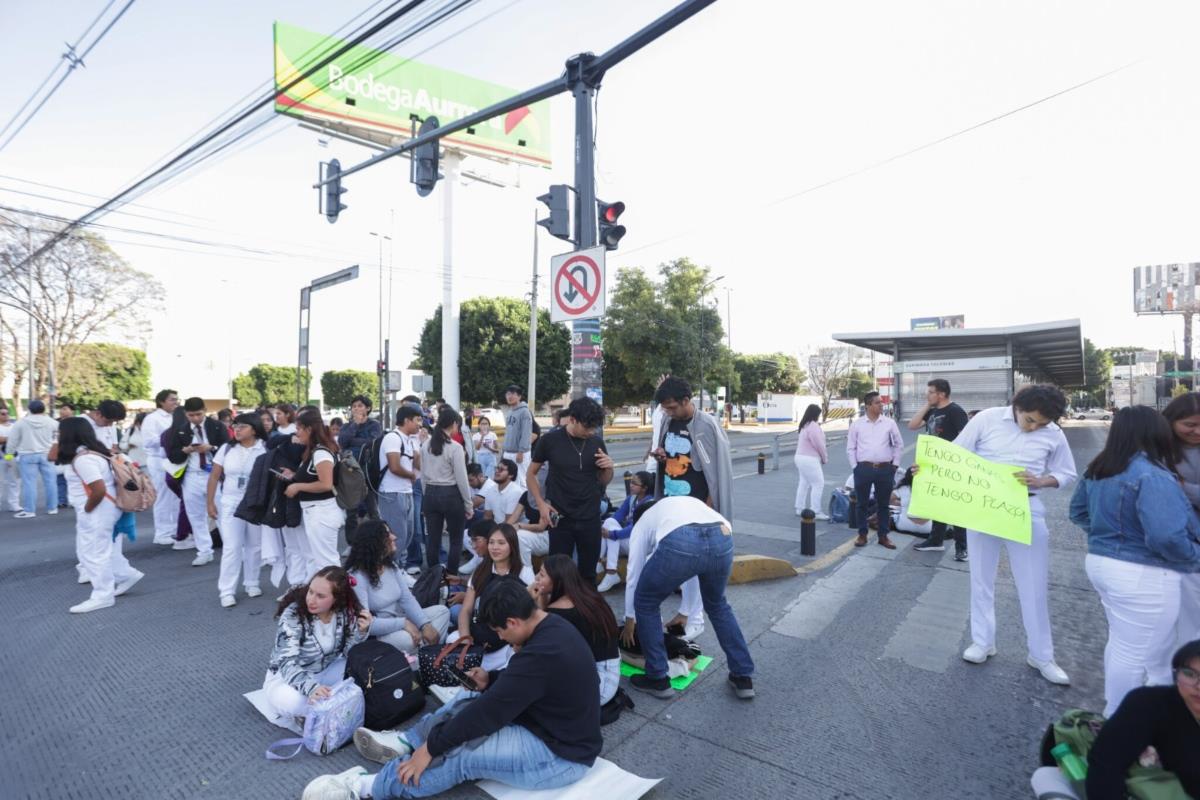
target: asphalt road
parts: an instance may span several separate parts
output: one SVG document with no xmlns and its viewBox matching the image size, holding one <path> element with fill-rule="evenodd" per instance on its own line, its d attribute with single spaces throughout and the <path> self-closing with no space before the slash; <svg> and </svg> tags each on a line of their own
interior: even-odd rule
<svg viewBox="0 0 1200 800">
<path fill-rule="evenodd" d="M 724 659 L 710 629 L 699 642 L 716 660 L 694 685 L 670 702 L 636 694 L 636 709 L 605 730 L 605 757 L 640 775 L 664 779 L 650 798 L 1026 798 L 1041 732 L 1064 708 L 1102 706 L 1102 653 L 1106 634 L 1101 606 L 1083 571 L 1084 535 L 1066 520 L 1067 494 L 1045 493 L 1051 536 L 1050 601 L 1058 661 L 1074 680 L 1070 688 L 1051 686 L 1025 664 L 1024 640 L 1013 584 L 1004 565 L 997 586 L 998 656 L 978 667 L 958 658 L 968 639 L 966 565 L 953 562 L 952 553 L 917 553 L 910 537 L 894 534 L 899 550 L 849 547 L 853 533 L 843 525 L 819 525 L 817 557 L 801 557 L 792 502 L 796 477 L 788 457 L 779 471 L 760 476 L 735 466 L 735 543 L 739 552 L 784 557 L 801 568 L 799 577 L 729 588 L 728 594 L 756 659 L 758 699 L 747 703 L 734 699 L 726 686 Z M 343 770 L 361 761 L 351 747 L 322 759 L 306 753 L 289 762 L 266 762 L 264 747 L 286 734 L 261 718 L 240 695 L 260 686 L 273 638 L 273 590 L 226 610 L 218 606 L 215 565 L 190 568 L 190 555 L 155 546 L 146 537 L 127 547 L 130 560 L 148 576 L 112 609 L 75 617 L 65 610 L 87 594 L 74 580 L 73 514 L 27 521 L 0 518 L 0 604 L 5 622 L 0 667 L 8 688 L 0 705 L 0 767 L 4 798 L 294 798 L 316 774 Z M 1087 422 L 1066 431 L 1079 465 L 1086 463 L 1103 442 L 1104 424 Z M 840 484 L 846 475 L 844 450 L 832 443 L 827 484 Z M 486 796 L 465 786 L 445 796 L 466 799 Z M 619 610 L 620 592 L 608 596 Z"/>
</svg>

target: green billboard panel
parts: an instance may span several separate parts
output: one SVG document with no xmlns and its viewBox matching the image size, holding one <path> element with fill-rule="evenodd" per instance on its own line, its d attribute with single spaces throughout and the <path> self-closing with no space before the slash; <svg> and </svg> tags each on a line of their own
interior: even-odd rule
<svg viewBox="0 0 1200 800">
<path fill-rule="evenodd" d="M 361 46 L 351 48 L 303 80 L 296 81 L 308 68 L 345 43 L 340 40 L 276 21 L 274 26 L 275 110 L 295 117 L 408 138 L 412 135 L 412 119 L 436 116 L 443 126 L 518 93 L 513 89 Z M 545 100 L 443 138 L 442 145 L 492 159 L 550 167 L 550 110 Z"/>
</svg>

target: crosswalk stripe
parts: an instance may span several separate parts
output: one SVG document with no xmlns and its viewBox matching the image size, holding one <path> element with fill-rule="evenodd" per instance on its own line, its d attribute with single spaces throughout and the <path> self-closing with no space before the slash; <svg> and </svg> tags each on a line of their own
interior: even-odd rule
<svg viewBox="0 0 1200 800">
<path fill-rule="evenodd" d="M 969 573 L 963 570 L 939 569 L 918 598 L 885 647 L 883 656 L 896 659 L 916 668 L 937 673 L 944 673 L 958 652 L 964 630 L 969 618 Z"/>
</svg>

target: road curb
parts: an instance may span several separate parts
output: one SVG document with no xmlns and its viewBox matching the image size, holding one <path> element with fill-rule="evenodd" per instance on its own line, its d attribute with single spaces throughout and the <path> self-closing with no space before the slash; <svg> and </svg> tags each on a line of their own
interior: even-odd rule
<svg viewBox="0 0 1200 800">
<path fill-rule="evenodd" d="M 791 563 L 783 559 L 753 554 L 743 554 L 734 557 L 728 584 L 743 584 L 782 578 L 794 577 L 800 573 Z"/>
</svg>

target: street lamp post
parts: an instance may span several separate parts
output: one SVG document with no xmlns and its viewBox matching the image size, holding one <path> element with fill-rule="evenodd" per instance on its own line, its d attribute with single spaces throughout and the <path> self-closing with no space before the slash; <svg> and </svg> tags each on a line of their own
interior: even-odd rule
<svg viewBox="0 0 1200 800">
<path fill-rule="evenodd" d="M 379 352 L 378 362 L 388 368 L 384 345 L 383 324 L 383 295 L 384 297 L 382 259 L 383 241 L 391 242 L 391 237 L 377 232 L 370 232 L 369 235 L 377 238 L 379 243 L 379 254 L 378 258 L 379 274 L 378 348 Z M 386 383 L 386 372 L 380 372 L 378 376 L 379 384 L 379 412 L 381 416 L 381 421 L 384 420 Z"/>
<path fill-rule="evenodd" d="M 296 394 L 298 406 L 304 403 L 306 398 L 302 397 L 303 377 L 308 368 L 309 358 L 309 336 L 311 319 L 310 310 L 312 292 L 357 278 L 359 274 L 359 266 L 355 265 L 348 268 L 313 280 L 309 286 L 302 287 L 300 291 L 299 336 L 298 363 L 296 378 Z"/>
</svg>

